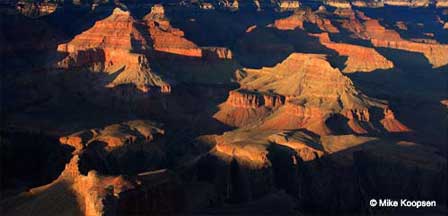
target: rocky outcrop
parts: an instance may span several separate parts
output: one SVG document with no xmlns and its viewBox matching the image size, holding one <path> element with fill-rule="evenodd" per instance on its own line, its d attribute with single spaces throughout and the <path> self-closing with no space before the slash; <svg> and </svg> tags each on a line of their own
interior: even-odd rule
<svg viewBox="0 0 448 216">
<path fill-rule="evenodd" d="M 215 138 L 216 144 L 213 153 L 219 156 L 222 155 L 226 157 L 234 158 L 246 165 L 258 169 L 271 166 L 271 159 L 272 155 L 269 155 L 272 148 L 280 147 L 285 147 L 296 154 L 296 156 L 292 156 L 297 164 L 297 160 L 304 161 L 311 161 L 323 156 L 325 154 L 323 150 L 318 147 L 318 140 L 304 133 L 293 131 L 262 131 L 252 130 L 236 130 L 224 133 L 224 134 Z"/>
<path fill-rule="evenodd" d="M 248 108 L 256 108 L 261 106 L 270 107 L 276 107 L 280 106 L 284 104 L 284 98 L 281 96 L 276 95 L 260 94 L 256 92 L 252 92 L 243 90 L 238 90 L 234 91 L 229 91 L 229 96 L 226 103 L 227 103 L 231 106 L 235 107 Z"/>
<path fill-rule="evenodd" d="M 355 1 L 351 1 L 351 4 L 356 7 L 362 7 L 373 8 L 377 8 L 384 7 L 384 2 L 382 1 L 363 0 L 353 0 Z"/>
<path fill-rule="evenodd" d="M 285 98 L 282 96 L 274 94 L 262 93 L 257 92 L 243 89 L 237 89 L 239 90 L 230 91 L 226 102 L 220 105 L 220 111 L 213 116 L 220 121 L 233 126 L 241 126 L 249 124 L 257 119 L 267 115 L 271 110 L 276 109 L 282 106 L 285 102 Z"/>
<path fill-rule="evenodd" d="M 414 42 L 402 39 L 398 33 L 392 30 L 387 29 L 380 24 L 378 20 L 370 19 L 364 22 L 365 31 L 369 38 L 372 44 L 377 47 L 386 47 L 390 48 L 422 53 L 435 68 L 443 66 L 448 64 L 448 57 L 444 53 L 448 52 L 448 45 L 435 43 L 426 43 Z"/>
<path fill-rule="evenodd" d="M 337 8 L 351 8 L 351 5 L 349 1 L 343 0 L 326 0 L 325 3 L 326 5 L 331 6 Z"/>
<path fill-rule="evenodd" d="M 372 45 L 379 47 L 386 47 L 396 49 L 400 49 L 415 52 L 419 52 L 423 54 L 428 60 L 432 65 L 432 66 L 436 68 L 444 66 L 448 64 L 448 58 L 445 54 L 448 50 L 448 45 L 436 44 L 431 44 L 412 42 L 404 40 L 396 41 L 387 41 L 375 39 L 371 39 Z"/>
<path fill-rule="evenodd" d="M 202 51 L 202 57 L 207 60 L 229 60 L 233 58 L 233 54 L 231 50 L 227 48 L 223 47 L 201 47 Z"/>
<path fill-rule="evenodd" d="M 113 74 L 116 76 L 114 80 L 110 81 L 105 80 L 104 86 L 113 88 L 120 85 L 133 84 L 141 91 L 146 92 L 152 87 L 159 87 L 169 85 L 151 70 L 147 57 L 144 53 L 149 47 L 147 38 L 138 30 L 139 23 L 131 16 L 129 12 L 116 8 L 110 16 L 102 20 L 96 22 L 94 26 L 77 36 L 69 42 L 58 46 L 58 51 L 69 54 L 64 59 L 57 63 L 57 67 L 69 70 L 86 68 L 92 71 L 99 72 L 104 72 L 108 74 Z"/>
<path fill-rule="evenodd" d="M 52 13 L 55 12 L 58 7 L 58 3 L 46 2 L 36 2 L 22 1 L 18 1 L 16 5 L 16 9 L 22 14 L 26 16 L 36 18 L 34 17 L 39 17 L 47 15 Z"/>
<path fill-rule="evenodd" d="M 196 58 L 203 58 L 206 60 L 232 59 L 232 53 L 230 49 L 223 47 L 200 47 L 186 38 L 184 32 L 177 28 L 172 27 L 169 20 L 165 15 L 165 11 L 163 6 L 159 4 L 155 4 L 152 8 L 150 13 L 143 18 L 146 23 L 153 45 L 153 50 L 163 53 Z"/>
<path fill-rule="evenodd" d="M 299 8 L 300 8 L 300 2 L 297 0 L 281 0 L 277 3 L 280 11 L 288 11 L 295 10 Z"/>
<path fill-rule="evenodd" d="M 214 115 L 216 119 L 234 126 L 234 122 L 255 124 L 264 129 L 290 129 L 305 128 L 318 134 L 330 134 L 335 132 L 326 121 L 336 114 L 343 116 L 346 120 L 347 127 L 358 133 L 364 133 L 381 129 L 373 126 L 371 122 L 380 122 L 383 118 L 387 119 L 386 110 L 384 117 L 377 115 L 373 116 L 369 113 L 371 109 L 388 110 L 387 102 L 373 99 L 364 95 L 356 89 L 351 80 L 344 76 L 338 69 L 331 67 L 323 55 L 293 53 L 287 59 L 273 67 L 265 67 L 261 69 L 245 69 L 246 75 L 240 81 L 241 89 L 230 93 L 227 101 L 221 105 L 220 111 Z M 391 127 L 385 126 L 385 131 L 396 132 L 400 129 L 404 132 L 410 130 L 404 127 L 396 126 Z M 236 114 L 234 110 L 242 110 L 252 109 L 252 116 L 248 112 L 244 115 Z M 274 101 L 277 106 L 271 107 L 266 106 L 265 101 Z M 274 97 L 285 98 L 279 100 L 274 98 L 267 100 L 265 95 L 279 95 Z M 247 118 L 258 119 L 257 121 L 236 120 L 237 117 Z M 385 120 L 384 125 L 399 125 L 389 121 Z"/>
<path fill-rule="evenodd" d="M 164 203 L 156 201 L 149 208 L 134 208 L 138 202 L 149 202 L 141 195 L 148 194 L 153 198 L 157 197 L 159 192 L 169 197 L 182 196 L 182 192 L 177 187 L 177 181 L 172 173 L 167 170 L 150 171 L 149 167 L 160 165 L 155 159 L 161 154 L 160 146 L 157 142 L 164 131 L 156 126 L 153 122 L 140 120 L 136 120 L 108 126 L 102 129 L 93 129 L 82 131 L 59 139 L 62 144 L 71 145 L 74 149 L 73 156 L 57 179 L 50 184 L 35 188 L 16 198 L 23 201 L 17 203 L 15 198 L 10 201 L 10 205 L 21 208 L 11 208 L 6 211 L 6 215 L 22 215 L 26 212 L 50 215 L 107 215 L 134 212 L 138 210 L 137 214 L 151 214 L 157 212 L 168 212 L 181 207 L 176 201 L 159 197 Z M 121 174 L 129 174 L 133 177 L 125 177 Z M 122 169 L 118 172 L 111 171 L 114 169 Z M 139 170 L 138 166 L 146 168 Z M 35 209 L 35 205 L 40 206 Z"/>
<path fill-rule="evenodd" d="M 347 73 L 358 72 L 369 72 L 377 70 L 384 70 L 393 68 L 394 64 L 376 51 L 375 49 L 361 46 L 343 43 L 336 43 L 331 41 L 327 33 L 323 33 L 319 35 L 320 41 L 322 44 L 330 49 L 334 50 L 341 56 L 347 56 L 347 58 L 343 72 Z"/>
<path fill-rule="evenodd" d="M 186 56 L 191 57 L 202 57 L 202 51 L 197 45 L 190 41 L 184 38 L 184 32 L 177 28 L 173 28 L 170 24 L 169 20 L 165 17 L 164 10 L 163 6 L 158 4 L 153 6 L 150 13 L 144 17 L 147 26 L 153 42 L 153 46 L 154 50 L 173 54 Z"/>
<path fill-rule="evenodd" d="M 326 209 L 304 208 L 305 212 L 319 213 L 335 211 L 345 212 L 347 207 L 359 205 L 359 200 L 377 193 L 392 195 L 427 194 L 422 196 L 434 197 L 434 193 L 429 192 L 439 187 L 446 188 L 445 177 L 443 170 L 446 166 L 446 160 L 436 154 L 435 150 L 418 144 L 400 141 L 384 140 L 379 138 L 350 135 L 330 136 L 315 137 L 300 131 L 269 131 L 244 129 L 237 129 L 216 137 L 214 143 L 215 147 L 208 154 L 216 157 L 203 157 L 199 164 L 203 166 L 208 163 L 208 168 L 202 172 L 217 169 L 221 175 L 213 174 L 210 180 L 216 187 L 224 189 L 221 196 L 240 197 L 237 201 L 243 203 L 267 193 L 272 193 L 272 190 L 281 189 L 291 195 L 305 198 L 298 198 L 297 202 L 305 204 L 316 204 L 324 206 L 322 202 L 332 202 L 337 200 L 341 203 Z M 405 180 L 409 184 L 414 181 L 408 181 L 413 175 L 422 172 L 430 176 L 426 180 L 413 183 L 419 185 L 418 190 L 401 184 L 391 184 L 389 180 L 384 180 L 382 176 L 386 175 L 398 180 L 408 176 Z M 370 188 L 365 191 L 351 190 L 352 187 Z M 436 199 L 444 200 L 442 193 L 437 193 Z M 381 187 L 374 189 L 370 189 L 373 184 Z M 224 161 L 226 165 L 216 162 L 216 160 Z M 238 188 L 240 193 L 235 193 L 234 188 Z M 217 179 L 228 179 L 221 182 Z M 335 186 L 336 181 L 341 181 Z"/>
<path fill-rule="evenodd" d="M 395 6 L 415 7 L 427 7 L 430 5 L 431 1 L 427 0 L 412 0 L 408 1 L 404 0 L 384 0 L 384 4 L 386 5 Z"/>
<path fill-rule="evenodd" d="M 331 22 L 331 21 L 322 15 L 324 14 L 316 13 L 308 9 L 298 10 L 294 12 L 291 16 L 284 18 L 275 20 L 273 26 L 280 30 L 293 30 L 297 28 L 304 29 L 304 23 L 306 22 L 314 24 L 321 30 L 327 32 L 334 33 L 338 33 L 339 31 Z"/>
<path fill-rule="evenodd" d="M 104 143 L 104 148 L 109 152 L 114 150 L 139 141 L 152 142 L 155 136 L 163 135 L 164 131 L 156 126 L 155 123 L 148 121 L 137 120 L 119 124 L 111 125 L 101 129 L 97 128 L 78 132 L 70 135 L 61 137 L 59 142 L 71 146 L 75 149 L 75 153 L 78 153 L 82 150 L 89 147 L 92 143 L 99 142 Z"/>
</svg>

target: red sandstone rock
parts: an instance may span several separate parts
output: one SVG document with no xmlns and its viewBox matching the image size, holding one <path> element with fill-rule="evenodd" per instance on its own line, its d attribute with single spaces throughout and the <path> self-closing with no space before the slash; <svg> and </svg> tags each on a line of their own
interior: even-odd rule
<svg viewBox="0 0 448 216">
<path fill-rule="evenodd" d="M 105 19 L 96 22 L 93 27 L 82 33 L 69 42 L 58 46 L 58 51 L 68 53 L 67 57 L 59 62 L 57 66 L 68 70 L 87 67 L 93 71 L 109 73 L 110 74 L 119 73 L 113 81 L 104 85 L 107 87 L 114 87 L 125 84 L 133 84 L 139 89 L 144 92 L 148 91 L 150 86 L 157 86 L 159 87 L 168 85 L 157 75 L 152 72 L 147 57 L 143 54 L 134 53 L 134 51 L 139 51 L 143 52 L 149 48 L 147 40 L 137 28 L 140 24 L 127 12 L 120 9 L 116 8 L 110 16 Z"/>
<path fill-rule="evenodd" d="M 365 30 L 372 44 L 377 47 L 386 47 L 396 49 L 400 49 L 415 52 L 419 52 L 425 55 L 425 56 L 432 65 L 437 68 L 448 64 L 448 56 L 444 54 L 448 52 L 448 45 L 442 44 L 432 44 L 413 42 L 402 39 L 398 33 L 392 30 L 387 29 L 380 24 L 378 20 L 371 19 L 364 22 Z"/>
<path fill-rule="evenodd" d="M 111 125 L 104 128 L 87 130 L 75 133 L 71 135 L 60 138 L 60 142 L 71 146 L 75 148 L 75 153 L 80 151 L 88 147 L 92 143 L 96 141 L 104 142 L 106 144 L 105 149 L 111 151 L 117 148 L 122 147 L 128 144 L 136 142 L 137 140 L 148 141 L 148 142 L 152 141 L 154 136 L 159 134 L 164 134 L 163 130 L 156 127 L 153 122 L 137 120 L 119 124 Z"/>
<path fill-rule="evenodd" d="M 330 20 L 322 16 L 322 14 L 317 14 L 313 12 L 310 10 L 300 10 L 298 11 L 297 11 L 292 15 L 286 18 L 275 20 L 273 26 L 281 30 L 293 30 L 296 28 L 304 29 L 304 22 L 308 22 L 317 25 L 317 27 L 323 31 L 334 33 L 338 33 L 339 31 L 331 22 Z"/>
<path fill-rule="evenodd" d="M 326 0 L 325 3 L 326 4 L 333 7 L 340 8 L 351 8 L 351 5 L 349 1 L 343 0 Z"/>
<path fill-rule="evenodd" d="M 147 25 L 153 42 L 153 48 L 158 51 L 180 55 L 188 56 L 193 57 L 202 57 L 202 51 L 197 45 L 190 41 L 184 38 L 184 32 L 177 28 L 173 28 L 170 24 L 169 20 L 165 17 L 164 13 L 164 9 L 162 5 L 154 5 L 152 8 L 150 13 L 144 17 Z"/>
<path fill-rule="evenodd" d="M 271 162 L 268 157 L 268 148 L 278 146 L 283 146 L 288 148 L 293 152 L 295 152 L 298 158 L 304 161 L 310 161 L 322 157 L 325 153 L 321 148 L 320 150 L 317 143 L 320 141 L 308 135 L 297 131 L 255 130 L 248 129 L 246 130 L 238 129 L 233 131 L 227 132 L 220 136 L 215 137 L 216 143 L 215 147 L 212 151 L 212 153 L 222 157 L 226 157 L 235 158 L 253 168 L 261 168 L 271 166 Z"/>
<path fill-rule="evenodd" d="M 348 119 L 348 126 L 358 133 L 364 133 L 370 130 L 376 130 L 370 122 L 378 122 L 382 119 L 372 119 L 369 110 L 374 107 L 384 110 L 388 107 L 387 102 L 372 99 L 362 94 L 354 87 L 352 82 L 337 69 L 332 67 L 322 55 L 293 53 L 287 59 L 273 67 L 265 67 L 261 69 L 245 69 L 246 75 L 239 81 L 242 89 L 230 92 L 228 100 L 220 106 L 220 111 L 214 115 L 218 120 L 231 125 L 236 122 L 249 123 L 263 129 L 290 129 L 305 128 L 318 134 L 327 134 L 332 133 L 325 123 L 326 119 L 335 114 L 340 114 Z M 256 121 L 238 120 L 239 112 L 246 112 L 252 110 L 252 118 L 259 119 Z M 267 106 L 271 104 L 264 101 L 275 101 L 276 106 Z M 265 95 L 278 95 L 267 100 Z M 394 129 L 385 127 L 387 131 L 397 131 Z M 266 110 L 258 113 L 254 110 Z M 250 114 L 244 117 L 250 119 Z M 405 130 L 404 126 L 397 128 Z"/>
<path fill-rule="evenodd" d="M 378 53 L 375 49 L 361 46 L 348 44 L 344 43 L 335 43 L 330 40 L 327 33 L 323 33 L 319 35 L 321 43 L 325 46 L 336 51 L 339 55 L 349 57 L 345 63 L 345 67 L 342 71 L 348 73 L 355 72 L 369 72 L 380 69 L 390 69 L 394 67 L 393 63 Z"/>
</svg>

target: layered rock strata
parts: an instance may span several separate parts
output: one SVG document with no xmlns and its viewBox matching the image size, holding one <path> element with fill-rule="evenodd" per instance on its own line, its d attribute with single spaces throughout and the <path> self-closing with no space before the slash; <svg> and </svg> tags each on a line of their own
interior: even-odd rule
<svg viewBox="0 0 448 216">
<path fill-rule="evenodd" d="M 249 125 L 244 119 L 258 119 L 255 124 L 264 129 L 289 129 L 306 128 L 318 134 L 325 134 L 332 133 L 327 121 L 338 115 L 344 116 L 346 123 L 351 130 L 357 133 L 365 133 L 379 129 L 374 126 L 375 122 L 379 123 L 383 119 L 393 119 L 396 125 L 385 120 L 383 126 L 386 131 L 410 131 L 390 114 L 379 113 L 375 110 L 382 110 L 386 113 L 390 112 L 387 102 L 369 98 L 356 89 L 350 79 L 344 76 L 338 69 L 331 67 L 323 55 L 293 53 L 287 59 L 273 67 L 265 67 L 261 69 L 245 69 L 246 76 L 240 80 L 241 88 L 240 90 L 230 92 L 227 101 L 220 106 L 220 111 L 214 116 L 219 120 L 237 126 Z"/>
</svg>

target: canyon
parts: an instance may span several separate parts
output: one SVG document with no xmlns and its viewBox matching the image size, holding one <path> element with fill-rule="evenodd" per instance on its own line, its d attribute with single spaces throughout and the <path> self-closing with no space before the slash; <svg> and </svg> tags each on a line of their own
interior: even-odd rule
<svg viewBox="0 0 448 216">
<path fill-rule="evenodd" d="M 160 1 L 156 4 L 150 1 L 15 1 L 0 1 L 1 31 L 0 37 L 1 71 L 1 162 L 0 213 L 4 215 L 329 215 L 413 215 L 418 214 L 443 215 L 447 213 L 447 121 L 448 14 L 446 1 L 400 0 L 369 1 L 359 0 L 298 1 L 292 0 L 258 1 Z M 436 208 L 370 208 L 369 199 L 382 198 L 436 200 Z"/>
</svg>

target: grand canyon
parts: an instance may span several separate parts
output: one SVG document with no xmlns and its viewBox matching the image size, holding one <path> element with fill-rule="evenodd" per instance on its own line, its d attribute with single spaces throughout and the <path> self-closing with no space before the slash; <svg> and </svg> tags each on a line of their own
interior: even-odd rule
<svg viewBox="0 0 448 216">
<path fill-rule="evenodd" d="M 5 216 L 114 215 L 427 215 L 447 215 L 448 77 L 448 0 L 106 0 L 0 0 L 0 72 L 1 76 L 0 175 L 0 214 Z M 383 206 L 381 199 L 434 202 L 432 206 Z"/>
</svg>

